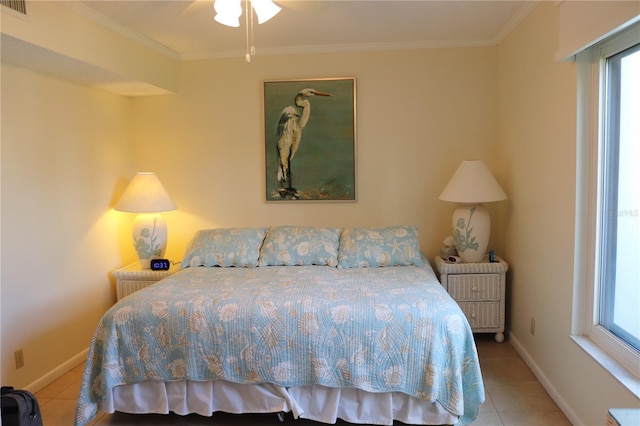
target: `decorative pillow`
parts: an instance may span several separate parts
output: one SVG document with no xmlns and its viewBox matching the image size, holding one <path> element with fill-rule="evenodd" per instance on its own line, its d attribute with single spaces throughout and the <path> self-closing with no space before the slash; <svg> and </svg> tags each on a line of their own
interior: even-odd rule
<svg viewBox="0 0 640 426">
<path fill-rule="evenodd" d="M 265 240 L 260 253 L 259 266 L 274 266 L 283 265 L 287 266 L 300 265 L 315 265 L 338 266 L 337 257 L 340 234 L 338 229 L 330 228 L 282 226 L 269 228 L 266 235 Z"/>
<path fill-rule="evenodd" d="M 413 265 L 420 266 L 424 265 L 418 241 L 418 232 L 416 226 L 390 226 L 377 228 L 346 228 L 341 231 L 338 261 L 338 268 L 401 266 Z"/>
<path fill-rule="evenodd" d="M 257 267 L 260 249 L 266 233 L 266 228 L 228 228 L 226 229 L 208 229 L 198 231 L 189 244 L 182 262 L 182 268 L 199 266 L 242 267 Z"/>
</svg>

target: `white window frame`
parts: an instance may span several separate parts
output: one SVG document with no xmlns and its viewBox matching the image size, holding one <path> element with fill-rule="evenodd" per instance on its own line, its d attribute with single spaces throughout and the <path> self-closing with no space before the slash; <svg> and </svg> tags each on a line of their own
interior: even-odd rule
<svg viewBox="0 0 640 426">
<path fill-rule="evenodd" d="M 604 120 L 603 107 L 605 103 L 603 85 L 605 78 L 605 68 L 604 59 L 640 43 L 640 23 L 636 23 L 627 29 L 580 53 L 576 57 L 578 69 L 578 103 L 576 207 L 574 281 L 574 306 L 572 326 L 572 338 L 595 359 L 638 397 L 640 397 L 640 355 L 625 343 L 602 327 L 598 325 L 599 293 L 599 248 L 601 244 L 599 232 L 600 217 L 603 213 L 598 202 L 601 194 L 601 163 L 600 159 L 603 154 Z"/>
</svg>

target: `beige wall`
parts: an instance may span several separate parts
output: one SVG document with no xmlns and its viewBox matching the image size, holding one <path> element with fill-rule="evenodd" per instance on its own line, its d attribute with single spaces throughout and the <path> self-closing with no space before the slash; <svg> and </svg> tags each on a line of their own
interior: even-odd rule
<svg viewBox="0 0 640 426">
<path fill-rule="evenodd" d="M 303 224 L 336 226 L 411 223 L 420 227 L 422 249 L 431 255 L 435 255 L 442 240 L 447 234 L 453 205 L 438 201 L 437 197 L 462 159 L 482 158 L 494 166 L 496 161 L 496 65 L 494 48 L 479 48 L 300 56 L 258 57 L 248 65 L 243 58 L 189 62 L 184 65 L 177 96 L 139 98 L 134 101 L 135 118 L 136 164 L 137 169 L 155 169 L 181 210 L 170 224 L 171 240 L 168 255 L 179 259 L 188 238 L 200 227 L 229 226 L 260 226 L 272 224 Z M 327 77 L 356 76 L 357 107 L 357 203 L 264 203 L 264 150 L 262 106 L 262 81 L 270 79 Z"/>
<path fill-rule="evenodd" d="M 119 245 L 122 214 L 108 212 L 117 189 L 124 185 L 132 167 L 130 99 L 8 65 L 1 67 L 2 113 L 1 179 L 2 191 L 1 339 L 2 347 L 2 384 L 26 386 L 52 371 L 85 349 L 95 325 L 112 300 L 112 290 L 107 275 L 110 269 L 120 266 L 122 261 Z M 15 370 L 13 352 L 20 348 L 24 350 L 25 367 Z"/>
<path fill-rule="evenodd" d="M 570 338 L 573 289 L 574 213 L 575 206 L 577 66 L 571 62 L 555 62 L 557 48 L 558 10 L 551 2 L 544 2 L 499 46 L 499 150 L 506 183 L 505 191 L 510 195 L 505 247 L 510 264 L 510 340 L 519 348 L 575 424 L 590 425 L 604 424 L 606 409 L 613 407 L 638 407 L 638 400 L 578 347 Z M 536 326 L 535 335 L 530 334 L 530 318 L 535 318 Z"/>
</svg>

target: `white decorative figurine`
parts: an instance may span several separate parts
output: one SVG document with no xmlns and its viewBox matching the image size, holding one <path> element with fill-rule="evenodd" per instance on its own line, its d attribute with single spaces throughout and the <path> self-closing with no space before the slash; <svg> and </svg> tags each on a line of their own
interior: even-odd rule
<svg viewBox="0 0 640 426">
<path fill-rule="evenodd" d="M 443 244 L 440 249 L 440 256 L 441 258 L 446 260 L 447 259 L 451 256 L 457 256 L 457 251 L 456 249 L 454 240 L 452 236 L 449 236 L 444 239 Z"/>
</svg>

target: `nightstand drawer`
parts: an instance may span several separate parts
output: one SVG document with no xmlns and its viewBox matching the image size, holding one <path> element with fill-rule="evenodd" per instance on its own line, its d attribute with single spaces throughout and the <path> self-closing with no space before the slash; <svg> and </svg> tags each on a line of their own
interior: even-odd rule
<svg viewBox="0 0 640 426">
<path fill-rule="evenodd" d="M 466 302 L 459 302 L 460 307 L 464 313 L 472 329 L 475 328 L 494 328 L 500 326 L 500 302 L 486 302 L 482 303 Z"/>
<path fill-rule="evenodd" d="M 461 274 L 459 275 L 449 275 L 448 282 L 448 292 L 457 302 L 464 301 L 494 300 L 499 301 L 501 297 L 500 274 Z"/>
</svg>

